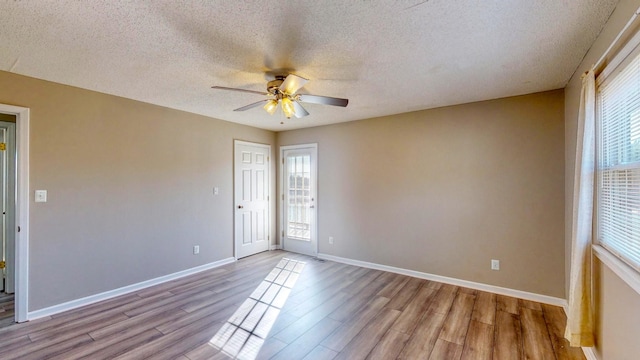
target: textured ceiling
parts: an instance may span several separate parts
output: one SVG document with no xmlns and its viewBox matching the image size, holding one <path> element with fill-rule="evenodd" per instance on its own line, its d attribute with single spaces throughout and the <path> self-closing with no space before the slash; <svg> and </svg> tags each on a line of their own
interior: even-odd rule
<svg viewBox="0 0 640 360">
<path fill-rule="evenodd" d="M 0 1 L 0 69 L 38 78 L 129 98 L 225 120 L 278 131 L 348 121 L 560 88 L 564 87 L 615 7 L 617 0 L 512 0 L 284 1 L 194 1 L 34 0 L 12 1 Z M 263 91 L 274 73 L 293 73 L 311 79 L 300 92 L 351 99 L 347 108 L 308 104 L 304 105 L 311 115 L 301 119 L 285 119 L 281 112 L 270 117 L 261 107 L 238 113 L 231 110 L 262 99 L 259 95 L 210 89 L 215 85 Z"/>
</svg>

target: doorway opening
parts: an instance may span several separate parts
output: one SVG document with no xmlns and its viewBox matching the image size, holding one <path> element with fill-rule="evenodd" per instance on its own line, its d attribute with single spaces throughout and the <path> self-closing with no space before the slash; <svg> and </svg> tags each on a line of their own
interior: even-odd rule
<svg viewBox="0 0 640 360">
<path fill-rule="evenodd" d="M 13 316 L 2 321 L 2 324 L 28 321 L 28 293 L 29 203 L 29 108 L 0 104 L 0 179 L 2 199 L 0 207 L 2 208 L 2 221 L 0 228 L 3 245 L 2 258 L 4 262 L 3 281 L 0 304 L 4 304 L 5 308 L 9 307 L 8 302 L 13 301 Z"/>
<path fill-rule="evenodd" d="M 280 147 L 281 165 L 281 231 L 281 243 L 284 250 L 313 256 L 317 256 L 318 251 L 317 238 L 317 206 L 318 202 L 317 191 L 317 144 L 303 144 L 305 145 L 284 146 Z"/>
<path fill-rule="evenodd" d="M 9 114 L 0 114 L 0 278 L 0 328 L 12 324 L 15 320 L 14 304 L 15 282 L 15 241 L 15 197 L 15 128 L 16 116 Z"/>
</svg>

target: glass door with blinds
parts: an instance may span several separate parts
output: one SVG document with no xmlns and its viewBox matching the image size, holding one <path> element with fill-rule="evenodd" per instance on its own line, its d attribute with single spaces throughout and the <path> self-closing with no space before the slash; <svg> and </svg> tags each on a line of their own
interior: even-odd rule
<svg viewBox="0 0 640 360">
<path fill-rule="evenodd" d="M 316 189 L 317 179 L 317 168 L 316 163 L 317 147 L 314 143 L 310 145 L 286 146 L 281 148 L 282 184 L 281 206 L 282 210 L 282 243 L 285 250 L 313 256 L 317 255 L 316 222 L 317 206 L 317 193 Z"/>
</svg>

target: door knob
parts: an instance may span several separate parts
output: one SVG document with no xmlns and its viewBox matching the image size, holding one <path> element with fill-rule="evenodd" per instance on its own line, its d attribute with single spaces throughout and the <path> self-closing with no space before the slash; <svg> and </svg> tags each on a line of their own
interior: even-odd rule
<svg viewBox="0 0 640 360">
<path fill-rule="evenodd" d="M 238 209 L 242 209 L 244 207 L 242 205 L 238 205 Z"/>
</svg>

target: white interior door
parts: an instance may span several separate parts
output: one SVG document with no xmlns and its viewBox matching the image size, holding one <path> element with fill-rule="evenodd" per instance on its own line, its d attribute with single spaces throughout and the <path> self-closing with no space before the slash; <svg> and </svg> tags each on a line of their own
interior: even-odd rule
<svg viewBox="0 0 640 360">
<path fill-rule="evenodd" d="M 281 147 L 282 169 L 282 243 L 285 250 L 313 256 L 317 256 L 317 144 L 313 144 Z"/>
<path fill-rule="evenodd" d="M 234 151 L 235 157 L 235 173 L 234 187 L 235 215 L 234 219 L 235 227 L 235 238 L 236 258 L 240 258 L 255 254 L 269 249 L 269 221 L 270 217 L 269 194 L 269 162 L 270 146 L 239 141 L 235 141 Z"/>
</svg>

